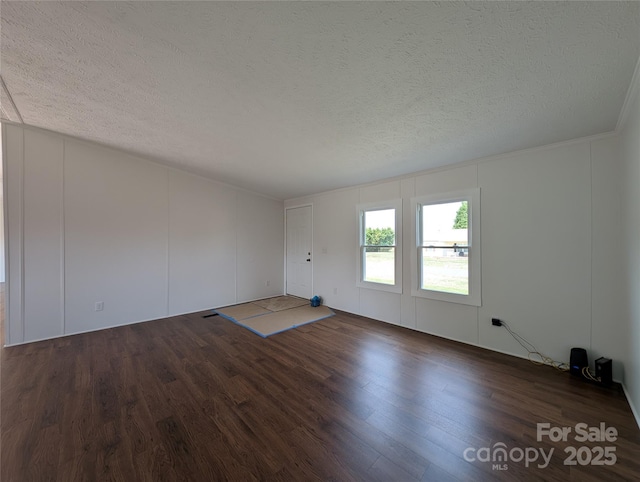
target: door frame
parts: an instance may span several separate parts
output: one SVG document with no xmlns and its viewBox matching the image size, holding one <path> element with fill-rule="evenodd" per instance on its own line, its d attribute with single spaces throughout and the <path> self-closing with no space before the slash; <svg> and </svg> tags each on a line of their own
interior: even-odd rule
<svg viewBox="0 0 640 482">
<path fill-rule="evenodd" d="M 314 290 L 314 261 L 315 253 L 314 248 L 313 216 L 314 218 L 313 207 L 313 203 L 305 203 L 285 207 L 284 212 L 284 267 L 283 265 L 284 273 L 284 280 L 283 293 L 288 296 L 287 287 L 287 229 L 288 211 L 294 209 L 306 207 L 310 207 L 311 209 L 310 223 L 311 233 L 310 237 L 311 255 L 311 296 L 313 296 Z"/>
</svg>

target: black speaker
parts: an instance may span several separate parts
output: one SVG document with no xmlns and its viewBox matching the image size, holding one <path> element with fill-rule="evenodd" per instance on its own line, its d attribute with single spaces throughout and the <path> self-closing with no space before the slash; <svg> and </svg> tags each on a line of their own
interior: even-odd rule
<svg viewBox="0 0 640 482">
<path fill-rule="evenodd" d="M 595 377 L 599 379 L 601 384 L 606 385 L 612 385 L 612 360 L 604 357 L 600 357 L 595 362 Z"/>
<path fill-rule="evenodd" d="M 582 348 L 571 348 L 570 365 L 570 373 L 574 375 L 582 376 L 582 370 L 584 367 L 588 367 L 588 358 L 586 350 Z"/>
</svg>

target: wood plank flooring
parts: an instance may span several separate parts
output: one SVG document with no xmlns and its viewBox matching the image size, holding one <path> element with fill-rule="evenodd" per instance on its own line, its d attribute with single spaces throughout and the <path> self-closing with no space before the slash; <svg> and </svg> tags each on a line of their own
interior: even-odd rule
<svg viewBox="0 0 640 482">
<path fill-rule="evenodd" d="M 201 313 L 1 349 L 1 481 L 141 481 L 364 480 L 368 481 L 539 480 L 637 480 L 640 473 L 640 433 L 620 388 L 606 389 L 573 379 L 570 375 L 514 358 L 337 311 L 337 316 L 265 339 L 219 317 L 203 318 Z M 500 442 L 512 448 L 555 449 L 548 468 L 537 468 L 537 462 L 525 468 L 525 461 L 508 460 L 506 470 L 494 470 L 492 462 L 465 461 L 465 449 L 491 447 Z M 576 443 L 571 436 L 567 443 L 536 440 L 536 423 L 547 422 L 552 426 L 573 427 L 580 421 L 596 427 L 601 421 L 616 428 L 620 435 L 614 443 Z M 614 446 L 617 462 L 612 466 L 564 465 L 566 446 Z"/>
</svg>

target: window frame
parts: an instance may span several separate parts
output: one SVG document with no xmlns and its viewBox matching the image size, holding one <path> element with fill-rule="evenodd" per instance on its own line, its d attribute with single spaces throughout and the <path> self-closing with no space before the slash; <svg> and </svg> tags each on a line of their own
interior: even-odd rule
<svg viewBox="0 0 640 482">
<path fill-rule="evenodd" d="M 388 201 L 361 203 L 356 206 L 358 232 L 357 245 L 357 263 L 356 286 L 360 288 L 364 288 L 390 292 L 395 293 L 402 293 L 402 222 L 403 215 L 402 206 L 402 199 L 396 199 Z M 378 283 L 364 280 L 364 270 L 365 266 L 364 259 L 365 248 L 368 246 L 365 243 L 365 233 L 364 216 L 365 212 L 372 211 L 389 210 L 395 209 L 395 223 L 394 268 L 394 284 Z"/>
<path fill-rule="evenodd" d="M 481 287 L 481 257 L 480 234 L 480 188 L 472 188 L 463 190 L 434 194 L 418 196 L 411 198 L 412 212 L 412 230 L 414 237 L 411 256 L 412 276 L 412 296 L 474 306 L 482 306 Z M 467 201 L 468 205 L 468 247 L 467 252 L 469 273 L 468 278 L 469 294 L 462 294 L 431 290 L 422 288 L 422 269 L 420 251 L 425 247 L 422 243 L 423 228 L 422 223 L 422 207 L 428 205 L 442 204 Z"/>
</svg>

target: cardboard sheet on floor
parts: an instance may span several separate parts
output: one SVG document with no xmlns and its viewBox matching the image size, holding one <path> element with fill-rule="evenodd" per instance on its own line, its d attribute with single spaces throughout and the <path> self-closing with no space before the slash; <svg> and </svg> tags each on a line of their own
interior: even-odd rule
<svg viewBox="0 0 640 482">
<path fill-rule="evenodd" d="M 266 309 L 274 312 L 286 310 L 310 304 L 309 300 L 302 298 L 286 295 L 288 296 L 282 296 L 255 301 L 252 303 Z"/>
<path fill-rule="evenodd" d="M 239 321 L 266 314 L 271 313 L 271 311 L 252 303 L 242 303 L 244 304 L 235 305 L 215 310 L 218 314 L 230 319 L 233 321 Z"/>
<path fill-rule="evenodd" d="M 312 307 L 307 305 L 271 313 L 246 319 L 237 322 L 261 336 L 266 337 L 309 323 L 317 321 L 335 315 L 333 311 L 326 306 Z"/>
</svg>

